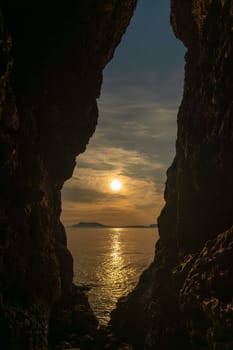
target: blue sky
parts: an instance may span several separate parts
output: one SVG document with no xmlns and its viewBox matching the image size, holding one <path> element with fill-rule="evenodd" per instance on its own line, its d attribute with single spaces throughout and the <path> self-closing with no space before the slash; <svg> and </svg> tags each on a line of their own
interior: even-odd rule
<svg viewBox="0 0 233 350">
<path fill-rule="evenodd" d="M 183 69 L 183 45 L 175 39 L 172 29 L 169 23 L 169 1 L 165 0 L 139 0 L 137 8 L 125 35 L 120 45 L 117 49 L 113 60 L 107 67 L 104 74 L 110 77 L 116 75 L 125 75 L 135 77 L 135 73 L 141 69 L 141 73 L 145 71 L 152 72 L 156 72 L 159 76 L 163 78 L 170 75 L 177 69 Z"/>
<path fill-rule="evenodd" d="M 74 171 L 73 178 L 66 183 L 63 190 L 63 223 L 69 224 L 81 221 L 96 221 L 113 225 L 136 224 L 149 224 L 155 222 L 163 205 L 163 195 L 166 170 L 172 161 L 175 153 L 176 126 L 177 112 L 182 96 L 185 47 L 174 36 L 169 21 L 169 0 L 139 0 L 135 14 L 112 60 L 105 69 L 101 96 L 98 102 L 99 108 L 99 120 L 96 132 L 90 141 L 86 152 L 77 158 L 77 165 Z M 114 177 L 122 181 L 122 190 L 116 193 L 110 189 L 109 183 Z"/>
</svg>

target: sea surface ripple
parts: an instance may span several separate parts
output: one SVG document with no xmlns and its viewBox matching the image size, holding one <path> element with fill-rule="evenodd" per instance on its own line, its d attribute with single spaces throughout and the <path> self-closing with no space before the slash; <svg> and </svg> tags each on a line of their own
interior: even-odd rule
<svg viewBox="0 0 233 350">
<path fill-rule="evenodd" d="M 153 261 L 155 243 L 158 238 L 157 228 L 73 228 L 66 229 L 68 240 L 68 246 L 74 259 L 74 282 L 78 285 L 82 285 L 87 288 L 89 301 L 95 313 L 99 320 L 100 324 L 108 324 L 110 313 L 114 308 L 118 299 L 122 296 L 127 295 L 136 285 L 141 272 Z"/>
</svg>

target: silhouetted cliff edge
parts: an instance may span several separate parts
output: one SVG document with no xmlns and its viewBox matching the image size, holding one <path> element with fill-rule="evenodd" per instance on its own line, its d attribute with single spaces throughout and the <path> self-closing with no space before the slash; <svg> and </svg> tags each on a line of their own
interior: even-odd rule
<svg viewBox="0 0 233 350">
<path fill-rule="evenodd" d="M 56 342 L 58 338 L 63 339 L 69 334 L 83 335 L 95 333 L 97 321 L 83 292 L 72 284 L 73 272 L 73 263 L 71 255 L 67 249 L 65 232 L 59 218 L 61 210 L 61 189 L 65 181 L 72 176 L 76 155 L 84 151 L 89 140 L 95 130 L 98 114 L 96 99 L 99 97 L 102 80 L 102 69 L 111 58 L 129 22 L 137 0 L 110 0 L 92 1 L 86 0 L 56 1 L 2 0 L 0 6 L 0 213 L 0 348 L 6 350 L 45 350 L 48 346 L 48 326 L 50 330 L 50 342 Z"/>
<path fill-rule="evenodd" d="M 142 276 L 137 287 L 127 298 L 121 299 L 112 315 L 111 323 L 116 332 L 132 343 L 137 344 L 139 349 L 155 350 L 178 349 L 215 349 L 228 350 L 233 349 L 233 284 L 232 280 L 233 266 L 233 151 L 233 13 L 233 0 L 171 0 L 171 21 L 176 36 L 181 39 L 187 48 L 183 99 L 178 113 L 178 135 L 176 145 L 176 155 L 172 165 L 168 170 L 165 197 L 166 203 L 158 220 L 160 239 L 157 243 L 154 262 Z"/>
</svg>

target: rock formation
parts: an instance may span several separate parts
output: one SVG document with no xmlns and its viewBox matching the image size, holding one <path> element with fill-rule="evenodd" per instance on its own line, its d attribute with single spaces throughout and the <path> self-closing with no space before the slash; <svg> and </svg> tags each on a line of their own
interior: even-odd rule
<svg viewBox="0 0 233 350">
<path fill-rule="evenodd" d="M 98 115 L 96 99 L 100 93 L 103 68 L 111 58 L 129 22 L 136 4 L 136 0 L 64 1 L 32 2 L 28 0 L 2 0 L 1 4 L 0 21 L 0 158 L 1 165 L 0 180 L 0 333 L 0 347 L 6 350 L 10 349 L 37 350 L 48 349 L 48 326 L 51 341 L 70 332 L 83 335 L 96 329 L 97 321 L 91 310 L 86 297 L 81 290 L 72 285 L 73 269 L 72 257 L 66 247 L 66 238 L 64 229 L 59 219 L 61 210 L 61 189 L 65 180 L 72 176 L 76 156 L 84 150 L 96 126 Z"/>
<path fill-rule="evenodd" d="M 233 306 L 232 302 L 233 292 L 232 274 L 233 258 L 233 207 L 232 203 L 233 193 L 233 86 L 233 0 L 171 0 L 171 21 L 176 36 L 181 39 L 187 48 L 183 99 L 178 114 L 178 133 L 175 158 L 167 173 L 165 196 L 166 203 L 158 220 L 160 239 L 156 247 L 154 262 L 142 276 L 136 288 L 128 297 L 120 299 L 117 308 L 112 314 L 111 324 L 117 334 L 135 345 L 136 348 L 149 350 L 153 349 L 162 350 L 170 349 L 223 350 L 233 349 Z"/>
</svg>

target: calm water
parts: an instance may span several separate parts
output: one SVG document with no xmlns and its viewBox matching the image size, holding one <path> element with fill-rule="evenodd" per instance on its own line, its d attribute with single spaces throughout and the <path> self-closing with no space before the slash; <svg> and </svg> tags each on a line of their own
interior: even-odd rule
<svg viewBox="0 0 233 350">
<path fill-rule="evenodd" d="M 109 313 L 114 308 L 118 298 L 129 293 L 135 286 L 141 273 L 153 260 L 155 242 L 158 238 L 157 229 L 135 229 L 103 228 L 99 229 L 79 228 L 66 229 L 68 240 L 68 246 L 74 258 L 74 282 L 78 284 L 91 286 L 88 295 L 91 306 L 102 324 L 106 324 L 109 320 Z"/>
</svg>

